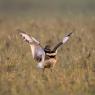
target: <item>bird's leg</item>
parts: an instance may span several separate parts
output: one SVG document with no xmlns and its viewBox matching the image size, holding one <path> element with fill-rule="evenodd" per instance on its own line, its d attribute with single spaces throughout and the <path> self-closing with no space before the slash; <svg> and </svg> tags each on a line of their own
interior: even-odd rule
<svg viewBox="0 0 95 95">
<path fill-rule="evenodd" d="M 50 69 L 51 71 L 52 72 L 54 68 L 55 64 L 56 63 L 53 63 Z"/>
</svg>

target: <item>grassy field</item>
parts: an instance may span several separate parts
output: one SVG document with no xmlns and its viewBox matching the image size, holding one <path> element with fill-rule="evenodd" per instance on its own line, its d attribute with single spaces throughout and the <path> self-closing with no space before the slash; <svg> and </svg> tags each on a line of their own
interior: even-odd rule
<svg viewBox="0 0 95 95">
<path fill-rule="evenodd" d="M 82 15 L 74 17 L 75 16 L 68 17 L 64 16 L 64 17 L 39 18 L 25 17 L 14 17 L 13 18 L 7 17 L 0 17 L 0 95 L 95 95 L 95 16 L 80 16 Z M 54 46 L 61 40 L 64 35 L 72 31 L 74 32 L 74 33 L 68 42 L 63 46 L 59 49 L 58 58 L 58 65 L 57 63 L 52 73 L 47 69 L 44 73 L 36 68 L 36 63 L 33 59 L 31 55 L 30 48 L 27 44 L 28 43 L 24 43 L 18 34 L 19 33 L 15 30 L 19 28 L 23 30 L 27 33 L 37 38 L 41 42 L 42 46 L 44 46 L 49 43 L 49 44 Z"/>
</svg>

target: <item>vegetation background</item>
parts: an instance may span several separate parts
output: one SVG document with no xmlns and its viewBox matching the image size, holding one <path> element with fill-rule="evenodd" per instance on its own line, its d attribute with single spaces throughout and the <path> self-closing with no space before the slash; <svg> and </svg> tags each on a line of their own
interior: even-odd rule
<svg viewBox="0 0 95 95">
<path fill-rule="evenodd" d="M 95 95 L 95 0 L 0 0 L 0 95 Z M 74 33 L 68 42 L 63 46 L 59 49 L 58 56 L 58 64 L 57 64 L 52 72 L 47 69 L 44 73 L 36 67 L 36 63 L 33 59 L 31 55 L 30 48 L 27 44 L 23 42 L 18 33 L 15 29 L 20 29 L 33 36 L 37 38 L 41 43 L 43 47 L 47 44 L 53 45 L 53 46 L 61 40 L 62 40 L 63 36 L 68 33 L 72 31 L 74 32 Z"/>
</svg>

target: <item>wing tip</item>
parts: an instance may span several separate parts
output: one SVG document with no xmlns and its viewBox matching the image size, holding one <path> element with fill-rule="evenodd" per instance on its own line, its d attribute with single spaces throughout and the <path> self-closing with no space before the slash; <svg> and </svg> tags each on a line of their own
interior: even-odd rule
<svg viewBox="0 0 95 95">
<path fill-rule="evenodd" d="M 73 33 L 74 32 L 70 32 L 67 36 L 71 36 Z"/>
<path fill-rule="evenodd" d="M 22 35 L 25 34 L 27 35 L 25 32 L 20 29 L 16 29 L 16 32 L 17 30 L 19 34 L 24 40 L 25 41 L 28 43 L 30 43 L 29 40 L 26 39 L 25 36 Z"/>
</svg>

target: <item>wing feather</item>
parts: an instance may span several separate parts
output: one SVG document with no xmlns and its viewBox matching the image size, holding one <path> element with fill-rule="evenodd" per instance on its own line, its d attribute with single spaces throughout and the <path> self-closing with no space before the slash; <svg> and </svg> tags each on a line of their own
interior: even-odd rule
<svg viewBox="0 0 95 95">
<path fill-rule="evenodd" d="M 70 37 L 73 32 L 70 33 L 64 37 L 62 41 L 57 44 L 52 51 L 52 52 L 56 52 L 56 51 L 60 46 L 64 44 L 68 41 Z"/>
<path fill-rule="evenodd" d="M 45 53 L 42 47 L 41 46 L 39 41 L 38 41 L 33 37 L 32 37 L 21 30 L 19 30 L 18 29 L 19 33 L 24 40 L 30 44 L 31 49 L 33 58 L 37 61 L 39 61 L 43 60 L 43 56 Z"/>
<path fill-rule="evenodd" d="M 19 33 L 24 40 L 25 41 L 31 44 L 31 43 L 35 42 L 33 43 L 40 44 L 40 42 L 33 37 L 32 37 L 28 34 L 27 34 L 23 31 L 19 29 L 16 31 L 19 31 Z"/>
</svg>

